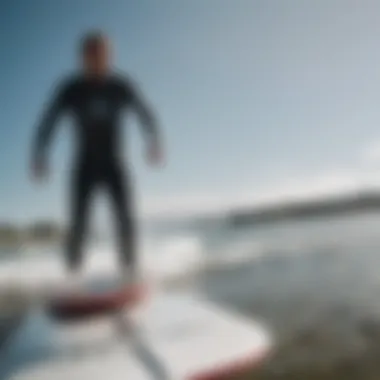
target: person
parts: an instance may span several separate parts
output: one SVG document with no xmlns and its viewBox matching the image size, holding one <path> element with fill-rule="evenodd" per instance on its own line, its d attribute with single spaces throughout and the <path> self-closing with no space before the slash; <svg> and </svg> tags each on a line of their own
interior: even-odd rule
<svg viewBox="0 0 380 380">
<path fill-rule="evenodd" d="M 147 104 L 138 88 L 130 78 L 114 69 L 111 64 L 111 45 L 107 35 L 98 31 L 91 31 L 83 37 L 80 46 L 80 53 L 83 67 L 60 82 L 42 117 L 37 126 L 32 151 L 32 172 L 34 179 L 41 180 L 48 175 L 47 149 L 60 116 L 68 113 L 72 118 L 77 144 L 77 152 L 72 170 L 69 204 L 71 213 L 65 253 L 65 261 L 70 274 L 77 276 L 80 271 L 83 260 L 83 244 L 86 233 L 91 196 L 96 188 L 101 187 L 109 193 L 113 206 L 116 223 L 120 264 L 124 275 L 132 282 L 138 279 L 136 222 L 134 212 L 130 171 L 122 162 L 121 131 L 121 117 L 126 110 L 133 110 L 139 118 L 147 143 L 147 158 L 152 165 L 162 163 L 162 140 L 154 113 Z"/>
</svg>

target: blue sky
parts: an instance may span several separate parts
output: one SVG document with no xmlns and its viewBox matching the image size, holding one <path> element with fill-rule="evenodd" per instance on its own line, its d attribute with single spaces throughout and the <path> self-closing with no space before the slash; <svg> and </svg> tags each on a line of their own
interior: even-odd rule
<svg viewBox="0 0 380 380">
<path fill-rule="evenodd" d="M 133 162 L 141 212 L 148 213 L 188 210 L 199 210 L 242 202 L 251 202 L 281 194 L 299 195 L 348 188 L 376 179 L 380 148 L 380 24 L 378 20 L 380 5 L 372 1 L 323 0 L 311 2 L 300 0 L 275 1 L 259 0 L 144 0 L 132 1 L 80 0 L 72 1 L 50 0 L 3 0 L 0 4 L 0 84 L 0 175 L 1 181 L 0 218 L 29 219 L 37 217 L 64 217 L 67 170 L 70 159 L 70 132 L 63 123 L 51 146 L 53 175 L 49 184 L 42 187 L 30 183 L 27 171 L 30 143 L 36 121 L 57 79 L 77 65 L 76 49 L 78 37 L 89 28 L 100 27 L 113 38 L 117 66 L 135 77 L 158 113 L 166 140 L 168 163 L 164 170 L 152 171 L 143 162 L 143 141 L 133 120 L 126 124 L 126 142 L 129 149 L 128 155 Z"/>
</svg>

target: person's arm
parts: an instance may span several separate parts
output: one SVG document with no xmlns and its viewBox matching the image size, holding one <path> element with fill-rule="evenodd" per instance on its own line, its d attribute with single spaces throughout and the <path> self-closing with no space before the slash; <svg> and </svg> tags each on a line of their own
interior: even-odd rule
<svg viewBox="0 0 380 380">
<path fill-rule="evenodd" d="M 148 155 L 150 160 L 156 162 L 161 161 L 163 152 L 162 151 L 162 135 L 156 115 L 153 110 L 148 104 L 137 85 L 129 82 L 127 86 L 127 92 L 128 102 L 130 106 L 136 114 L 144 135 L 146 141 L 148 145 Z"/>
<path fill-rule="evenodd" d="M 54 134 L 58 119 L 66 108 L 68 101 L 68 85 L 63 85 L 58 88 L 53 95 L 53 97 L 44 110 L 42 116 L 37 125 L 32 148 L 32 164 L 37 171 L 41 169 L 41 166 L 46 166 L 46 153 L 53 135 Z"/>
</svg>

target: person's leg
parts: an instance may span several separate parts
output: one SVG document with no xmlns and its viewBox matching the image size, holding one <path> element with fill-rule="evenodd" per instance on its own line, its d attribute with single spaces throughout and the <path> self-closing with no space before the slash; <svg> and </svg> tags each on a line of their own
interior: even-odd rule
<svg viewBox="0 0 380 380">
<path fill-rule="evenodd" d="M 87 227 L 88 222 L 89 204 L 90 199 L 95 183 L 94 173 L 87 165 L 78 165 L 75 169 L 72 174 L 70 194 L 70 223 L 68 232 L 67 243 L 65 250 L 66 265 L 69 272 L 74 276 L 79 272 L 83 258 L 82 248 Z"/>
<path fill-rule="evenodd" d="M 138 276 L 137 270 L 137 250 L 136 223 L 134 213 L 132 190 L 130 185 L 128 175 L 127 177 L 120 165 L 114 164 L 107 170 L 107 174 L 105 180 L 114 210 L 116 225 L 116 235 L 118 243 L 119 253 L 119 260 L 122 272 L 127 277 L 126 281 L 136 281 Z"/>
</svg>

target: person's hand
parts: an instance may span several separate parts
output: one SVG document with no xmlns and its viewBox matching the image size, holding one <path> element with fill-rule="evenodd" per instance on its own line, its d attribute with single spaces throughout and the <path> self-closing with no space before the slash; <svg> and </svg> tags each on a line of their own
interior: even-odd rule
<svg viewBox="0 0 380 380">
<path fill-rule="evenodd" d="M 31 162 L 31 168 L 30 166 L 32 180 L 38 182 L 40 182 L 47 179 L 48 175 L 48 167 L 46 161 L 40 158 L 33 158 Z"/>
<path fill-rule="evenodd" d="M 155 141 L 151 142 L 148 146 L 147 155 L 147 160 L 150 165 L 154 166 L 158 166 L 162 165 L 164 160 L 162 148 L 159 142 Z"/>
</svg>

